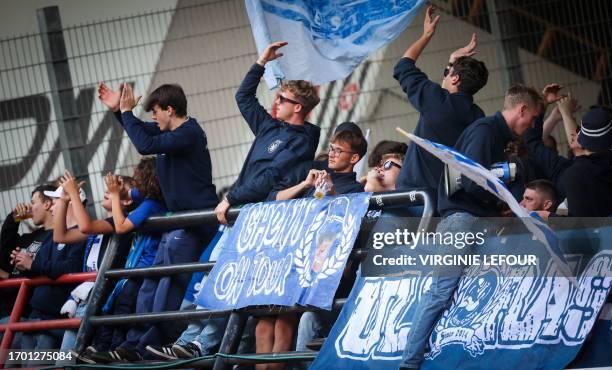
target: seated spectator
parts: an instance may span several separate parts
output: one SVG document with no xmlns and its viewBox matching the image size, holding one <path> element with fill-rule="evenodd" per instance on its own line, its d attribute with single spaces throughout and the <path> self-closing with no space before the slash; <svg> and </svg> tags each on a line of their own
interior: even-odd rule
<svg viewBox="0 0 612 370">
<path fill-rule="evenodd" d="M 315 184 L 326 182 L 329 189 L 328 195 L 341 194 L 363 191 L 363 185 L 356 181 L 356 175 L 353 171 L 354 166 L 365 154 L 367 150 L 367 143 L 356 123 L 344 123 L 338 127 L 340 130 L 335 133 L 331 140 L 328 152 L 328 160 L 327 167 L 330 171 L 329 173 L 325 170 L 320 170 L 316 168 L 311 168 L 305 179 L 296 185 L 284 190 L 278 192 L 276 196 L 276 200 L 282 200 L 293 199 L 299 197 L 307 197 L 315 195 Z"/>
<path fill-rule="evenodd" d="M 396 190 L 396 181 L 402 167 L 402 164 L 404 160 L 404 154 L 389 154 L 383 155 L 380 165 L 369 171 L 366 178 L 367 178 L 364 190 L 368 192 L 374 192 L 391 191 Z"/>
<path fill-rule="evenodd" d="M 553 211 L 556 207 L 558 199 L 556 190 L 553 183 L 547 180 L 534 180 L 525 185 L 525 191 L 520 205 L 527 209 L 529 211 Z"/>
<path fill-rule="evenodd" d="M 383 160 L 383 155 L 388 154 L 394 153 L 398 153 L 404 155 L 408 148 L 408 144 L 395 141 L 387 140 L 381 140 L 372 150 L 368 159 L 368 167 L 373 168 L 378 167 Z"/>
<path fill-rule="evenodd" d="M 50 235 L 42 244 L 34 257 L 16 248 L 11 254 L 12 262 L 22 275 L 30 277 L 43 276 L 55 279 L 65 274 L 81 271 L 84 251 L 84 243 L 80 242 L 72 243 L 54 243 Z M 60 311 L 63 304 L 75 285 L 56 285 L 54 286 L 37 286 L 33 291 L 28 304 L 30 311 L 28 321 L 59 319 L 63 317 Z M 21 340 L 21 350 L 37 350 L 57 348 L 62 340 L 64 330 L 55 330 L 24 333 Z M 74 225 L 74 219 L 71 212 L 61 216 L 56 214 L 57 202 L 54 201 L 52 210 L 54 224 L 58 222 L 58 217 L 64 217 L 67 224 Z M 51 197 L 58 195 L 58 191 L 43 191 L 44 196 Z M 87 201 L 84 195 L 79 199 L 83 204 Z"/>
<path fill-rule="evenodd" d="M 138 228 L 149 216 L 165 212 L 160 189 L 155 170 L 155 158 L 143 158 L 135 169 L 134 179 L 107 174 L 105 178 L 107 189 L 102 206 L 113 216 L 103 220 L 91 220 L 83 208 L 78 210 L 79 216 L 79 229 L 94 232 L 89 235 L 73 228 L 65 238 L 71 238 L 92 240 L 101 239 L 110 239 L 94 233 L 109 234 L 114 231 L 118 234 L 126 234 Z M 136 298 L 142 281 L 138 279 L 122 279 L 115 286 L 103 309 L 104 314 L 113 311 L 113 314 L 127 314 L 135 312 Z M 151 266 L 155 258 L 161 235 L 157 232 L 137 233 L 127 258 L 126 268 Z M 109 327 L 103 326 L 97 329 L 95 344 L 88 349 L 78 357 L 86 362 L 91 362 L 89 358 L 92 353 L 118 346 L 125 340 L 125 328 L 118 326 Z M 80 285 L 81 295 L 71 297 L 64 306 L 69 316 L 83 314 L 86 306 L 90 286 L 86 288 Z M 73 198 L 77 184 L 68 172 L 61 183 Z M 61 349 L 67 351 L 73 347 L 76 339 L 76 332 L 66 333 Z M 90 252 L 86 258 L 84 269 L 89 269 L 94 263 Z M 134 208 L 127 216 L 125 215 L 130 208 Z M 102 259 L 103 251 L 98 258 Z"/>
<path fill-rule="evenodd" d="M 56 186 L 45 184 L 36 187 L 31 194 L 31 204 L 17 203 L 12 212 L 8 214 L 3 223 L 0 234 L 0 279 L 12 278 L 21 276 L 21 271 L 11 264 L 11 253 L 17 246 L 33 258 L 44 243 L 51 241 L 53 224 L 52 207 L 54 201 L 43 192 L 54 190 Z M 2 289 L 0 293 L 0 323 L 7 323 L 17 295 L 17 289 Z M 20 221 L 31 218 L 33 224 L 39 227 L 30 233 L 19 234 Z M 18 349 L 17 337 L 13 343 Z M 0 341 L 4 334 L 0 333 Z M 24 315 L 29 314 L 24 311 Z"/>
<path fill-rule="evenodd" d="M 10 260 L 11 252 L 18 246 L 33 257 L 35 256 L 38 250 L 45 240 L 51 236 L 53 225 L 53 217 L 51 212 L 53 204 L 53 200 L 44 194 L 45 191 L 51 191 L 55 189 L 54 185 L 46 184 L 37 187 L 31 192 L 31 204 L 22 203 L 18 203 L 14 208 L 12 212 L 8 214 L 3 223 L 0 233 L 0 278 L 6 278 L 20 276 L 20 270 L 11 265 Z M 33 224 L 38 227 L 33 232 L 20 235 L 18 232 L 21 221 L 30 218 Z"/>
</svg>

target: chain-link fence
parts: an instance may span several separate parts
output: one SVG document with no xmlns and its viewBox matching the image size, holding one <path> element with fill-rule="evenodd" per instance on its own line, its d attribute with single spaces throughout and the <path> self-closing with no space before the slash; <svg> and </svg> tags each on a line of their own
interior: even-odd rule
<svg viewBox="0 0 612 370">
<path fill-rule="evenodd" d="M 29 191 L 38 183 L 55 179 L 67 168 L 87 179 L 89 195 L 96 204 L 103 196 L 102 175 L 108 170 L 130 175 L 139 158 L 119 124 L 97 99 L 96 84 L 103 80 L 113 88 L 125 81 L 132 83 L 137 94 L 145 94 L 164 82 L 180 83 L 188 94 L 188 113 L 198 120 L 206 132 L 213 162 L 213 177 L 218 190 L 230 185 L 237 177 L 253 137 L 239 113 L 234 100 L 235 90 L 257 55 L 243 0 L 178 1 L 176 8 L 150 12 L 75 26 L 60 26 L 61 15 L 49 10 L 38 14 L 41 33 L 0 40 L 0 193 L 2 218 L 16 202 L 29 200 Z M 474 31 L 479 37 L 479 58 L 487 63 L 490 73 L 489 84 L 474 98 L 488 115 L 500 109 L 505 88 L 510 83 L 519 81 L 541 87 L 548 82 L 558 82 L 567 86 L 585 108 L 596 103 L 609 104 L 611 94 L 609 49 L 612 25 L 609 1 L 523 0 L 449 0 L 435 1 L 442 16 L 438 31 L 417 63 L 433 80 L 439 80 L 450 53 L 467 42 Z M 328 131 L 344 120 L 353 120 L 370 131 L 371 146 L 381 139 L 403 140 L 395 135 L 394 127 L 413 128 L 418 118 L 392 75 L 394 65 L 406 49 L 422 32 L 421 14 L 400 37 L 387 47 L 375 53 L 343 81 L 334 82 L 320 86 L 321 104 L 311 113 L 310 120 L 323 128 L 320 149 L 327 145 Z M 259 91 L 260 103 L 271 106 L 275 94 L 261 84 Z M 559 130 L 555 134 L 562 150 L 565 144 L 564 135 Z M 150 117 L 138 109 L 136 113 L 145 119 Z"/>
</svg>

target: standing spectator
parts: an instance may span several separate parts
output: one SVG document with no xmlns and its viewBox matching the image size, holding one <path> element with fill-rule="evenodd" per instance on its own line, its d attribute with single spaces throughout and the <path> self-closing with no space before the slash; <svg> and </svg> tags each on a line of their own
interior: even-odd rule
<svg viewBox="0 0 612 370">
<path fill-rule="evenodd" d="M 239 109 L 253 133 L 255 138 L 236 182 L 226 196 L 218 205 L 215 212 L 220 223 L 227 223 L 226 214 L 230 206 L 265 200 L 274 186 L 290 168 L 301 162 L 312 160 L 318 144 L 320 129 L 316 126 L 306 122 L 307 115 L 320 101 L 314 86 L 309 82 L 301 80 L 284 82 L 277 97 L 278 108 L 275 119 L 261 105 L 255 95 L 259 82 L 265 71 L 265 64 L 282 56 L 277 50 L 288 42 L 277 42 L 269 45 L 259 57 L 256 63 L 250 68 L 236 93 L 236 100 Z"/>
<path fill-rule="evenodd" d="M 152 111 L 154 122 L 143 122 L 134 116 L 132 111 L 140 98 L 135 98 L 131 86 L 124 83 L 120 93 L 111 90 L 102 83 L 99 88 L 99 99 L 115 113 L 138 151 L 142 154 L 156 154 L 156 170 L 162 193 L 168 210 L 175 211 L 201 209 L 213 206 L 218 202 L 212 180 L 212 170 L 206 135 L 196 120 L 187 115 L 187 100 L 182 88 L 177 85 L 163 85 L 154 90 L 147 98 L 144 105 L 146 111 Z M 189 262 L 195 262 L 216 231 L 216 226 L 208 225 L 185 229 L 171 230 L 162 235 L 153 265 L 158 266 Z M 186 288 L 190 279 L 190 274 L 185 273 L 144 280 L 138 294 L 136 312 L 141 313 L 171 311 L 179 309 Z M 174 329 L 171 323 L 136 325 L 128 331 L 125 341 L 113 351 L 96 353 L 98 360 L 103 362 L 130 361 L 140 360 L 146 353 L 145 346 L 165 344 Z"/>
<path fill-rule="evenodd" d="M 486 168 L 490 168 L 492 164 L 503 161 L 505 157 L 504 150 L 513 135 L 520 136 L 529 128 L 540 114 L 544 103 L 538 92 L 531 88 L 518 85 L 511 87 L 506 93 L 503 110 L 494 115 L 477 120 L 466 129 L 456 142 L 455 149 Z M 424 356 L 425 346 L 435 325 L 458 284 L 462 271 L 460 266 L 442 271 L 434 266 L 430 288 L 423 294 L 415 312 L 415 317 L 419 318 L 413 325 L 408 336 L 400 369 L 419 369 Z M 462 176 L 463 188 L 452 194 L 446 194 L 443 186 L 439 185 L 438 202 L 438 211 L 443 218 L 437 227 L 438 234 L 475 231 L 478 217 L 496 216 L 500 215 L 496 197 L 466 177 Z M 470 246 L 460 249 L 438 246 L 446 253 L 460 254 L 469 252 Z"/>
<path fill-rule="evenodd" d="M 564 175 L 564 188 L 566 192 L 568 212 L 569 216 L 580 217 L 607 217 L 612 215 L 612 159 L 612 110 L 602 106 L 594 106 L 583 117 L 577 139 L 578 143 L 583 150 L 583 154 L 577 156 Z M 561 104 L 561 110 L 564 117 L 569 111 L 567 105 Z"/>
<path fill-rule="evenodd" d="M 420 114 L 414 134 L 420 137 L 452 147 L 468 125 L 484 115 L 483 111 L 473 102 L 473 95 L 486 85 L 488 77 L 488 71 L 484 63 L 471 57 L 476 53 L 477 41 L 476 34 L 472 35 L 471 41 L 464 47 L 457 50 L 451 54 L 448 64 L 444 70 L 444 77 L 441 85 L 432 81 L 416 67 L 415 63 L 435 33 L 440 17 L 433 14 L 435 7 L 429 6 L 426 12 L 422 36 L 409 47 L 394 69 L 394 77 L 400 84 L 412 105 Z M 398 190 L 424 189 L 429 192 L 435 202 L 439 180 L 444 166 L 439 160 L 417 145 L 409 145 L 401 171 L 396 184 Z"/>
</svg>

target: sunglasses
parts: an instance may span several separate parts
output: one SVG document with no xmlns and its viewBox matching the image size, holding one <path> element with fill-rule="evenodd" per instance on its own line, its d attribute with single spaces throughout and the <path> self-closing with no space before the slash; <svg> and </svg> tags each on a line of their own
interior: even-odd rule
<svg viewBox="0 0 612 370">
<path fill-rule="evenodd" d="M 293 100 L 283 96 L 282 94 L 279 94 L 280 104 L 284 104 L 282 103 L 287 102 L 295 105 L 298 104 L 303 104 L 298 101 L 294 100 Z"/>
<path fill-rule="evenodd" d="M 401 170 L 402 166 L 396 163 L 391 160 L 386 160 L 381 167 L 382 169 L 386 171 L 390 170 L 394 166 Z"/>
</svg>

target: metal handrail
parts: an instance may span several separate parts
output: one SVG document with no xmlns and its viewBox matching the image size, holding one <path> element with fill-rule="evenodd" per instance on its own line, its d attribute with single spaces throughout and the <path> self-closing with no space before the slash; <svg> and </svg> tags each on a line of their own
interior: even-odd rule
<svg viewBox="0 0 612 370">
<path fill-rule="evenodd" d="M 301 312 L 312 309 L 301 307 L 287 307 L 270 309 L 270 307 L 250 307 L 238 310 L 223 310 L 217 311 L 199 310 L 177 311 L 157 313 L 107 316 L 98 317 L 104 297 L 109 288 L 109 280 L 130 277 L 148 277 L 209 270 L 213 267 L 215 263 L 191 263 L 168 266 L 161 266 L 133 269 L 109 269 L 115 262 L 118 246 L 117 238 L 113 237 L 107 247 L 106 252 L 98 270 L 99 274 L 90 294 L 91 298 L 82 321 L 77 337 L 75 351 L 80 354 L 91 340 L 94 325 L 120 325 L 128 323 L 158 322 L 172 320 L 188 320 L 219 316 L 229 316 L 227 327 L 221 343 L 219 352 L 225 355 L 235 353 L 246 321 L 246 316 L 254 314 L 259 315 L 283 312 Z M 419 230 L 429 230 L 431 220 L 434 211 L 431 197 L 424 191 L 417 190 L 404 192 L 397 191 L 371 194 L 370 207 L 378 209 L 389 207 L 423 205 L 423 211 L 419 225 Z M 202 210 L 200 211 L 185 211 L 150 217 L 141 225 L 141 230 L 165 230 L 185 228 L 206 224 L 217 224 L 217 219 L 213 210 Z M 226 369 L 229 362 L 221 356 L 214 360 L 213 370 Z M 230 208 L 227 217 L 230 222 L 238 218 L 240 208 Z M 364 250 L 355 250 L 352 256 L 358 258 L 364 255 Z M 339 309 L 345 300 L 337 300 L 333 302 Z"/>
<path fill-rule="evenodd" d="M 29 332 L 42 330 L 63 329 L 72 329 L 80 327 L 81 319 L 79 318 L 46 320 L 23 322 L 19 321 L 24 311 L 27 301 L 30 287 L 35 287 L 45 285 L 61 285 L 79 283 L 87 281 L 92 281 L 96 279 L 97 272 L 86 272 L 82 273 L 76 273 L 64 274 L 56 279 L 52 279 L 44 276 L 29 278 L 19 278 L 7 279 L 0 281 L 0 289 L 19 288 L 17 296 L 7 324 L 0 324 L 0 332 L 4 332 L 0 348 L 0 366 L 4 366 L 6 361 L 7 350 L 11 347 L 15 332 Z"/>
</svg>

